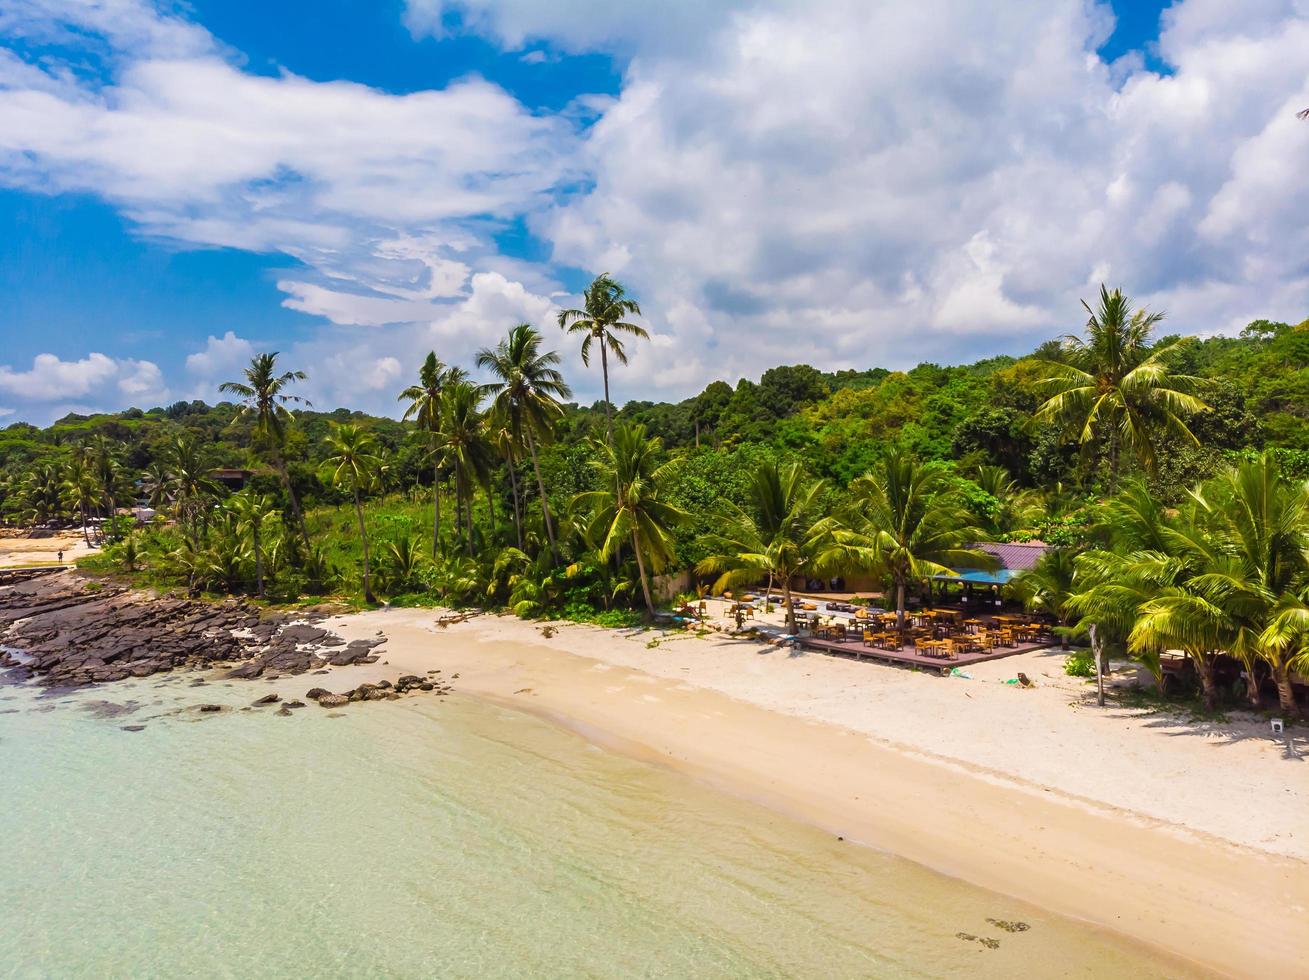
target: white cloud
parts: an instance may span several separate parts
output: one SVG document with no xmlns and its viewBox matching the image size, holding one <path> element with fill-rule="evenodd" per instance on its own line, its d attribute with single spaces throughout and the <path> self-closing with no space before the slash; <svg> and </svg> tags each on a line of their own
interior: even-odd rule
<svg viewBox="0 0 1309 980">
<path fill-rule="evenodd" d="M 245 366 L 255 352 L 254 345 L 248 340 L 238 336 L 230 329 L 220 338 L 208 335 L 204 350 L 189 354 L 185 361 L 187 371 L 195 375 L 213 377 L 220 373 L 235 371 Z"/>
<path fill-rule="evenodd" d="M 285 306 L 329 321 L 319 334 L 286 347 L 317 403 L 394 409 L 388 386 L 407 378 L 426 349 L 463 363 L 521 319 L 551 330 L 561 265 L 617 274 L 641 301 L 654 337 L 614 379 L 616 396 L 684 396 L 715 377 L 755 376 L 774 363 L 807 361 L 828 369 L 960 360 L 1030 345 L 1079 325 L 1078 302 L 1104 278 L 1169 313 L 1172 330 L 1230 330 L 1257 316 L 1301 320 L 1308 311 L 1309 126 L 1292 115 L 1309 103 L 1309 0 L 1181 0 L 1167 9 L 1158 50 L 1172 74 L 1153 74 L 1134 53 L 1108 66 L 1094 53 L 1113 28 L 1108 4 L 1077 0 L 993 4 L 944 0 L 618 4 L 596 0 L 408 0 L 405 21 L 414 35 L 474 32 L 536 63 L 596 49 L 627 59 L 618 98 L 583 98 L 560 114 L 531 112 L 498 86 L 470 77 L 438 90 L 396 96 L 353 83 L 252 75 L 197 26 L 132 0 L 11 0 L 0 14 L 0 31 L 49 36 L 72 25 L 112 67 L 106 85 L 57 65 L 0 54 L 0 180 L 22 187 L 96 192 L 151 234 L 182 242 L 281 252 L 296 261 L 278 280 Z M 253 346 L 230 332 L 187 359 L 188 374 L 204 381 L 248 358 Z M 552 261 L 532 263 L 498 254 L 495 231 L 522 221 L 553 248 Z M 569 376 L 585 401 L 599 386 L 569 350 Z M 153 385 L 147 369 L 118 367 L 104 385 Z"/>
<path fill-rule="evenodd" d="M 0 365 L 0 391 L 13 396 L 29 407 L 37 406 L 35 411 L 48 418 L 51 407 L 77 401 L 101 410 L 122 407 L 124 402 L 142 407 L 150 407 L 167 399 L 168 391 L 159 367 L 151 361 L 112 358 L 98 351 L 77 360 L 64 360 L 51 353 L 37 354 L 29 370 L 20 370 L 7 365 Z"/>
</svg>

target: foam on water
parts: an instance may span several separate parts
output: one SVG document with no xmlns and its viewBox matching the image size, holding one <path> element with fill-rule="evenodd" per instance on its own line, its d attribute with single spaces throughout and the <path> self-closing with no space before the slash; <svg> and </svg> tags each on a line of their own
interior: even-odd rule
<svg viewBox="0 0 1309 980">
<path fill-rule="evenodd" d="M 659 769 L 611 753 L 529 716 L 461 697 L 358 704 L 336 713 L 309 706 L 286 718 L 264 709 L 201 715 L 187 678 L 177 676 L 42 697 L 30 686 L 0 688 L 0 812 L 5 820 L 0 896 L 0 976 L 118 977 L 179 976 L 539 977 L 544 976 L 746 977 L 1097 976 L 1193 976 L 1194 972 L 1097 931 L 847 843 Z M 263 692 L 249 684 L 205 686 L 202 700 L 240 708 Z M 1007 933 L 987 919 L 1028 922 L 1028 931 Z M 958 937 L 958 933 L 999 940 L 998 949 Z"/>
</svg>

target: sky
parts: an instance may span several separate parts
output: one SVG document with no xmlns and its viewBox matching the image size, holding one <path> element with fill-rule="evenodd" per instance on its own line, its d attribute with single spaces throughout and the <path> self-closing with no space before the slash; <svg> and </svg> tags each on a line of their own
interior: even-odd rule
<svg viewBox="0 0 1309 980">
<path fill-rule="evenodd" d="M 657 5 L 591 0 L 285 0 L 276 4 L 214 0 L 0 0 L 0 424 L 217 396 L 255 352 L 271 350 L 309 375 L 303 391 L 318 406 L 396 413 L 395 393 L 411 381 L 426 351 L 463 365 L 519 322 L 535 323 L 559 350 L 579 401 L 596 399 L 601 380 L 555 323 L 596 273 L 613 273 L 640 302 L 651 337 L 611 379 L 615 399 L 676 399 L 789 362 L 833 369 L 965 362 L 998 353 L 1020 354 L 1083 323 L 1079 302 L 1106 281 L 1167 316 L 1168 331 L 1229 334 L 1256 317 L 1298 322 L 1309 316 L 1309 125 L 1294 114 L 1309 105 L 1309 0 L 1113 0 L 883 0 L 667 0 Z"/>
</svg>

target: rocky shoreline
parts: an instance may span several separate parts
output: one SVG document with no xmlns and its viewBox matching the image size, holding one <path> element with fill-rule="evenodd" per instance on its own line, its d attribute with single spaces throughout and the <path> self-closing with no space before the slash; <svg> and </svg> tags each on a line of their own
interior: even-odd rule
<svg viewBox="0 0 1309 980">
<path fill-rule="evenodd" d="M 385 643 L 385 635 L 349 642 L 314 623 L 321 616 L 268 612 L 240 599 L 214 602 L 156 596 L 68 571 L 14 571 L 0 571 L 0 680 L 7 682 L 33 681 L 49 687 L 78 687 L 179 670 L 226 670 L 225 678 L 249 679 L 326 672 L 332 667 L 377 662 L 376 648 Z M 448 684 L 408 675 L 395 681 L 362 686 L 339 696 L 317 688 L 306 696 L 326 707 L 355 701 L 391 699 L 416 691 L 449 692 Z"/>
</svg>

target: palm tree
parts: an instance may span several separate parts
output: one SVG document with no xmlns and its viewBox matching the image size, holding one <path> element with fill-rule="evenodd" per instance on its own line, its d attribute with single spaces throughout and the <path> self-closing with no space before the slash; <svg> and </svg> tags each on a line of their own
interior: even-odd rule
<svg viewBox="0 0 1309 980">
<path fill-rule="evenodd" d="M 64 512 L 64 500 L 62 480 L 59 469 L 50 463 L 36 468 L 28 475 L 19 492 L 24 520 L 35 525 L 44 524 L 61 516 Z M 94 483 L 96 499 L 99 500 L 99 483 Z"/>
<path fill-rule="evenodd" d="M 655 610 L 647 574 L 659 573 L 673 557 L 675 543 L 670 532 L 688 516 L 682 510 L 660 498 L 661 483 L 665 481 L 673 464 L 658 462 L 663 450 L 660 437 L 647 437 L 645 425 L 621 424 L 615 429 L 612 442 L 592 442 L 597 457 L 591 463 L 601 477 L 600 484 L 604 489 L 581 493 L 574 498 L 572 506 L 590 514 L 586 532 L 588 537 L 601 542 L 600 556 L 607 561 L 625 540 L 633 547 L 647 612 L 653 618 Z"/>
<path fill-rule="evenodd" d="M 250 488 L 235 495 L 227 503 L 237 520 L 236 528 L 239 533 L 250 532 L 256 572 L 257 594 L 259 598 L 263 598 L 265 593 L 264 580 L 264 555 L 261 543 L 261 533 L 263 528 L 275 515 L 272 500 L 266 495 L 254 493 Z"/>
<path fill-rule="evenodd" d="M 1229 565 L 1205 576 L 1203 583 L 1231 618 L 1234 636 L 1229 650 L 1246 662 L 1251 676 L 1251 701 L 1258 703 L 1258 689 L 1253 667 L 1256 660 L 1266 663 L 1277 687 L 1280 709 L 1291 717 L 1298 715 L 1290 674 L 1292 662 L 1303 658 L 1307 633 L 1302 628 L 1307 621 L 1302 611 L 1309 588 L 1309 483 L 1288 478 L 1269 453 L 1221 473 L 1206 489 L 1214 496 L 1213 510 L 1222 517 L 1219 527 L 1220 545 L 1230 558 Z"/>
<path fill-rule="evenodd" d="M 82 528 L 86 545 L 91 546 L 88 527 L 90 510 L 97 505 L 100 496 L 99 485 L 85 452 L 74 452 L 65 467 L 62 485 L 64 497 L 73 506 L 77 508 L 81 518 Z"/>
<path fill-rule="evenodd" d="M 515 437 L 526 444 L 536 477 L 545 526 L 552 555 L 558 560 L 558 550 L 546 492 L 540 468 L 536 442 L 538 436 L 544 441 L 553 437 L 553 425 L 563 412 L 558 401 L 571 396 L 571 390 L 556 367 L 560 359 L 555 351 L 541 352 L 542 335 L 529 324 L 520 323 L 493 349 L 482 349 L 477 356 L 477 367 L 489 370 L 498 380 L 483 387 L 494 396 L 494 409 L 504 414 Z"/>
<path fill-rule="evenodd" d="M 1197 441 L 1184 419 L 1209 407 L 1193 393 L 1206 385 L 1202 379 L 1173 373 L 1169 365 L 1187 340 L 1179 340 L 1161 347 L 1151 343 L 1149 335 L 1165 314 L 1131 309 L 1131 302 L 1118 288 L 1111 292 L 1102 284 L 1099 307 L 1095 310 L 1082 301 L 1089 314 L 1085 339 L 1070 335 L 1064 338 L 1062 360 L 1038 362 L 1047 375 L 1037 383 L 1049 396 L 1038 409 L 1034 418 L 1059 424 L 1082 446 L 1085 455 L 1105 439 L 1111 485 L 1116 485 L 1120 470 L 1120 450 L 1133 451 L 1143 468 L 1152 473 L 1155 469 L 1157 437 L 1161 434 L 1195 445 Z"/>
<path fill-rule="evenodd" d="M 435 352 L 429 352 L 419 371 L 419 383 L 406 388 L 398 397 L 399 401 L 408 402 L 403 416 L 405 420 L 414 419 L 419 430 L 427 433 L 433 450 L 433 502 L 434 526 L 432 542 L 432 558 L 437 557 L 440 529 L 440 461 L 434 449 L 441 418 L 441 395 L 446 386 L 454 382 L 467 379 L 467 373 L 458 367 L 448 367 L 436 357 Z"/>
<path fill-rule="evenodd" d="M 819 518 L 819 503 L 826 484 L 808 479 L 799 463 L 781 464 L 771 460 L 760 463 L 753 474 L 750 490 L 752 508 L 751 512 L 726 499 L 719 510 L 718 530 L 707 537 L 705 544 L 713 552 L 696 566 L 699 574 L 720 573 L 713 590 L 720 591 L 731 586 L 756 582 L 766 575 L 770 582 L 780 582 L 783 592 L 788 631 L 794 635 L 797 631 L 790 581 L 816 565 L 826 551 L 832 521 Z"/>
<path fill-rule="evenodd" d="M 467 381 L 459 380 L 445 386 L 442 396 L 440 418 L 436 439 L 436 450 L 440 459 L 452 468 L 456 484 L 456 524 L 464 541 L 469 557 L 473 552 L 472 496 L 476 487 L 487 482 L 493 459 L 492 450 L 486 438 L 486 414 L 482 409 L 481 388 Z M 466 535 L 461 519 L 461 503 L 467 518 Z"/>
<path fill-rule="evenodd" d="M 211 502 L 221 494 L 221 487 L 210 475 L 210 470 L 204 461 L 195 438 L 189 435 L 178 435 L 166 448 L 170 486 L 179 521 L 198 545 L 201 524 L 206 521 Z"/>
<path fill-rule="evenodd" d="M 581 354 L 583 364 L 589 367 L 589 359 L 593 342 L 599 342 L 608 439 L 613 442 L 613 426 L 608 373 L 608 355 L 611 351 L 621 365 L 628 364 L 628 356 L 618 333 L 641 339 L 648 339 L 648 331 L 624 318 L 631 316 L 641 316 L 641 311 L 636 301 L 626 297 L 624 287 L 606 273 L 597 277 L 583 293 L 583 308 L 564 310 L 558 314 L 559 326 L 570 334 L 582 333 Z"/>
<path fill-rule="evenodd" d="M 157 511 L 163 511 L 171 498 L 173 486 L 173 481 L 166 462 L 162 459 L 154 459 L 144 470 L 142 479 L 143 483 L 142 488 L 147 501 L 150 507 Z"/>
<path fill-rule="evenodd" d="M 503 456 L 509 476 L 517 544 L 518 550 L 524 547 L 520 497 L 516 473 L 517 459 L 520 448 L 514 434 L 513 427 L 505 412 L 497 409 L 487 419 L 488 442 Z"/>
<path fill-rule="evenodd" d="M 1066 652 L 1070 646 L 1069 632 L 1074 615 L 1070 602 L 1074 589 L 1075 564 L 1073 551 L 1065 549 L 1055 549 L 1043 554 L 1034 567 L 1018 575 L 1011 585 L 1027 610 L 1052 616 L 1060 626 L 1061 646 Z"/>
<path fill-rule="evenodd" d="M 363 560 L 363 588 L 365 602 L 375 602 L 371 587 L 369 549 L 361 497 L 363 491 L 372 487 L 376 480 L 383 461 L 377 453 L 377 442 L 368 431 L 353 423 L 333 423 L 326 440 L 330 454 L 322 464 L 332 485 L 349 487 L 353 498 L 361 541 Z"/>
<path fill-rule="evenodd" d="M 956 567 L 990 569 L 997 563 L 991 555 L 968 546 L 982 537 L 958 491 L 949 484 L 941 470 L 927 466 L 910 456 L 895 452 L 886 456 L 877 469 L 851 482 L 854 506 L 844 528 L 834 532 L 839 561 L 883 575 L 893 586 L 898 630 L 904 630 L 907 584 L 925 581 L 937 575 L 953 575 Z"/>
<path fill-rule="evenodd" d="M 242 399 L 241 414 L 254 416 L 254 434 L 269 448 L 290 503 L 294 519 L 307 550 L 309 546 L 308 535 L 297 498 L 292 487 L 284 455 L 286 432 L 285 423 L 291 416 L 286 406 L 290 403 L 311 404 L 306 400 L 288 393 L 289 386 L 308 377 L 303 371 L 289 371 L 276 374 L 276 362 L 279 352 L 257 354 L 244 371 L 245 382 L 229 381 L 219 385 L 219 392 L 235 395 Z"/>
</svg>

